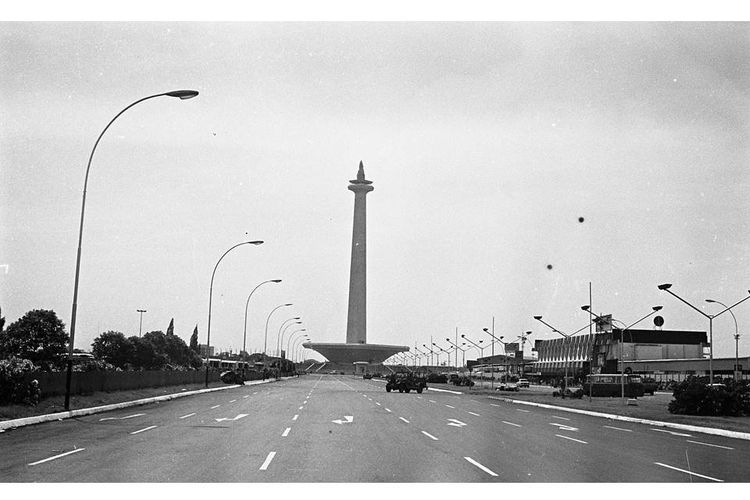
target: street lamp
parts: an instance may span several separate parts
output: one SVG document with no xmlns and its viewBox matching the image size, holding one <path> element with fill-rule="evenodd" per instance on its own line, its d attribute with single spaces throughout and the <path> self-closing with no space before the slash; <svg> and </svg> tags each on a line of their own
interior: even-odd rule
<svg viewBox="0 0 750 500">
<path fill-rule="evenodd" d="M 207 333 L 206 354 L 206 364 L 205 387 L 208 387 L 209 375 L 210 333 L 211 329 L 212 292 L 213 284 L 216 271 L 220 263 L 227 254 L 232 250 L 238 247 L 247 244 L 258 246 L 264 242 L 259 240 L 255 241 L 243 242 L 235 245 L 224 252 L 217 262 L 212 273 L 210 285 L 208 319 Z"/>
<path fill-rule="evenodd" d="M 178 90 L 144 97 L 132 103 L 120 111 L 105 127 L 99 135 L 94 145 L 89 158 L 86 170 L 82 198 L 78 243 L 74 287 L 67 363 L 66 390 L 64 405 L 65 410 L 69 410 L 70 394 L 70 390 L 72 375 L 72 361 L 74 346 L 77 309 L 77 304 L 80 269 L 82 242 L 87 186 L 89 174 L 94 154 L 99 143 L 104 134 L 116 119 L 126 111 L 137 104 L 146 100 L 163 96 L 176 97 L 182 100 L 189 99 L 198 95 L 198 91 L 190 90 Z"/>
<path fill-rule="evenodd" d="M 476 347 L 480 352 L 480 357 L 483 357 L 483 351 L 484 347 L 479 345 L 471 340 L 463 334 L 462 333 L 461 337 Z M 480 344 L 484 341 L 483 340 L 479 340 L 479 344 Z"/>
<path fill-rule="evenodd" d="M 524 376 L 525 360 L 524 358 L 525 354 L 525 342 L 528 338 L 534 332 L 530 331 L 526 331 L 525 334 L 520 335 L 518 338 L 521 342 L 521 351 L 522 355 L 521 362 L 521 378 L 525 377 Z"/>
<path fill-rule="evenodd" d="M 243 342 L 243 366 L 242 371 L 244 380 L 245 361 L 246 351 L 247 324 L 247 322 L 249 301 L 254 292 L 262 285 L 268 283 L 279 283 L 283 280 L 279 279 L 275 279 L 273 280 L 267 280 L 262 282 L 255 287 L 250 293 L 247 298 L 246 303 L 244 319 Z"/>
<path fill-rule="evenodd" d="M 563 390 L 561 397 L 565 399 L 565 393 L 567 390 L 568 371 L 569 357 L 569 350 L 570 338 L 581 331 L 589 327 L 590 322 L 585 326 L 579 329 L 571 334 L 567 334 L 559 330 L 548 323 L 542 320 L 542 316 L 533 316 L 533 318 L 547 326 L 554 332 L 559 334 L 564 337 L 565 353 L 565 370 Z"/>
<path fill-rule="evenodd" d="M 303 339 L 308 339 L 309 341 L 309 338 L 306 333 L 301 336 L 296 338 L 292 344 L 292 349 L 296 349 L 297 347 L 297 342 L 301 341 Z M 299 330 L 294 333 L 296 333 L 303 330 Z"/>
<path fill-rule="evenodd" d="M 465 353 L 467 349 L 463 349 L 458 346 L 454 343 L 448 338 L 446 338 L 446 342 L 447 340 L 456 350 L 456 355 L 459 350 L 462 354 L 462 369 L 464 365 L 465 367 Z"/>
<path fill-rule="evenodd" d="M 728 309 L 726 305 L 719 301 L 710 299 L 706 299 L 706 302 L 711 303 L 717 303 L 721 305 L 727 309 L 733 317 L 735 325 L 735 333 L 734 337 L 736 346 L 735 357 L 735 365 L 734 369 L 735 377 L 734 375 L 735 380 L 738 380 L 738 371 L 741 375 L 741 372 L 739 367 L 738 354 L 738 342 L 740 335 L 738 332 L 738 325 L 736 317 L 732 311 Z"/>
<path fill-rule="evenodd" d="M 291 326 L 297 324 L 302 324 L 302 321 L 294 321 L 302 318 L 299 317 L 293 317 L 295 318 L 290 318 L 284 321 L 281 325 L 278 332 L 277 337 L 277 352 L 279 357 L 281 357 L 281 353 L 283 345 L 283 338 L 287 329 Z M 288 322 L 293 321 L 292 324 Z"/>
<path fill-rule="evenodd" d="M 728 311 L 748 299 L 750 299 L 750 296 L 744 298 L 714 315 L 708 315 L 693 305 L 677 295 L 670 290 L 672 284 L 664 284 L 658 285 L 658 289 L 666 292 L 675 297 L 692 308 L 705 317 L 709 319 L 709 387 L 711 387 L 714 382 L 713 373 L 713 351 L 712 328 L 713 319 Z M 747 291 L 750 295 L 750 290 Z"/>
<path fill-rule="evenodd" d="M 423 344 L 423 346 L 426 350 L 427 349 L 430 354 L 430 363 L 432 366 L 433 362 L 432 356 L 435 355 L 436 355 L 432 349 L 425 344 Z M 437 355 L 438 359 L 438 366 L 439 364 L 439 355 Z"/>
<path fill-rule="evenodd" d="M 493 340 L 491 343 L 491 350 L 492 348 L 491 355 L 493 359 L 494 357 L 494 347 L 495 341 L 499 341 L 505 345 L 500 339 L 494 336 L 494 316 L 493 319 L 493 330 L 491 333 L 488 328 L 483 328 L 483 331 L 489 335 Z M 494 388 L 494 358 L 490 366 L 491 370 L 491 389 L 495 389 Z"/>
<path fill-rule="evenodd" d="M 139 337 L 141 337 L 142 331 L 142 321 L 143 313 L 147 312 L 147 310 L 136 309 L 138 313 L 140 313 L 139 333 Z"/>
<path fill-rule="evenodd" d="M 271 316 L 275 311 L 282 307 L 292 306 L 294 304 L 288 303 L 286 304 L 282 304 L 274 308 L 269 314 L 267 318 L 265 329 L 264 342 L 264 348 L 263 352 L 265 356 L 267 349 L 267 344 L 268 326 Z"/>
<path fill-rule="evenodd" d="M 295 334 L 300 331 L 306 331 L 306 329 L 300 329 L 290 334 L 289 338 L 288 336 L 287 347 L 287 351 L 290 352 L 290 344 Z M 303 337 L 306 337 L 308 335 L 303 335 Z"/>
<path fill-rule="evenodd" d="M 621 330 L 620 341 L 620 369 L 621 391 L 621 399 L 625 404 L 624 383 L 624 332 L 629 330 L 633 326 L 651 316 L 663 308 L 663 306 L 652 306 L 652 312 L 641 318 L 635 322 Z M 585 305 L 580 308 L 598 319 L 603 320 L 602 317 L 592 312 L 589 305 Z M 624 324 L 621 320 L 612 319 L 613 322 L 616 321 L 624 326 Z M 632 341 L 632 334 L 630 331 L 631 337 L 631 343 Z"/>
<path fill-rule="evenodd" d="M 442 348 L 442 347 L 433 342 L 432 345 L 436 347 L 441 351 L 446 353 L 447 355 L 446 365 L 449 365 L 450 357 L 450 353 Z M 439 364 L 439 353 L 438 355 L 438 366 Z"/>
</svg>

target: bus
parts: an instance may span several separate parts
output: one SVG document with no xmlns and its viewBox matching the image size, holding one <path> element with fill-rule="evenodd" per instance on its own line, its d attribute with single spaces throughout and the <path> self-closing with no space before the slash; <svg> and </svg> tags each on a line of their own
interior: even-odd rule
<svg viewBox="0 0 750 500">
<path fill-rule="evenodd" d="M 583 394 L 598 397 L 621 397 L 624 383 L 624 395 L 629 398 L 640 397 L 644 396 L 644 387 L 640 375 L 626 374 L 593 374 L 587 376 L 583 386 Z"/>
</svg>

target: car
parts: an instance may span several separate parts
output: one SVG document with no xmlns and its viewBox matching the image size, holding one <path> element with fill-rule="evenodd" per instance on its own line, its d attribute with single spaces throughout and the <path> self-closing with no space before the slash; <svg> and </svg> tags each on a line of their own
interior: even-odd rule
<svg viewBox="0 0 750 500">
<path fill-rule="evenodd" d="M 511 391 L 518 392 L 519 390 L 518 384 L 514 382 L 500 382 L 498 386 L 497 385 L 496 390 L 501 391 Z"/>
<path fill-rule="evenodd" d="M 528 380 L 523 378 L 520 378 L 517 383 L 518 387 L 528 388 L 530 385 Z"/>
<path fill-rule="evenodd" d="M 372 379 L 373 377 L 373 375 L 368 373 L 364 373 L 366 374 L 363 374 L 363 379 Z"/>
</svg>

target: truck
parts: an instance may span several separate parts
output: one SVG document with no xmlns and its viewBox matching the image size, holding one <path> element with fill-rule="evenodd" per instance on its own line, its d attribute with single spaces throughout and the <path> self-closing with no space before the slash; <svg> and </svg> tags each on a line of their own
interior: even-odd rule
<svg viewBox="0 0 750 500">
<path fill-rule="evenodd" d="M 397 390 L 401 393 L 405 392 L 408 393 L 412 390 L 414 390 L 418 393 L 422 393 L 427 387 L 426 380 L 422 377 L 418 377 L 412 373 L 404 372 L 398 372 L 388 376 L 386 386 L 386 392 L 390 392 L 393 390 Z"/>
</svg>

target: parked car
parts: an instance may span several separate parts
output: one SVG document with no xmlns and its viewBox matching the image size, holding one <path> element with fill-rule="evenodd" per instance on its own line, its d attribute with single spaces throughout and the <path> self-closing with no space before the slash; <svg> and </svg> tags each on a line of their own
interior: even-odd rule
<svg viewBox="0 0 750 500">
<path fill-rule="evenodd" d="M 517 383 L 518 387 L 528 388 L 530 385 L 528 380 L 524 378 L 520 378 Z"/>
<path fill-rule="evenodd" d="M 430 373 L 427 378 L 427 382 L 430 383 L 447 383 L 448 379 L 448 377 L 444 374 L 440 374 Z"/>
<path fill-rule="evenodd" d="M 514 382 L 500 382 L 498 386 L 497 385 L 496 390 L 501 391 L 511 391 L 518 392 L 519 390 L 518 384 Z"/>
</svg>

